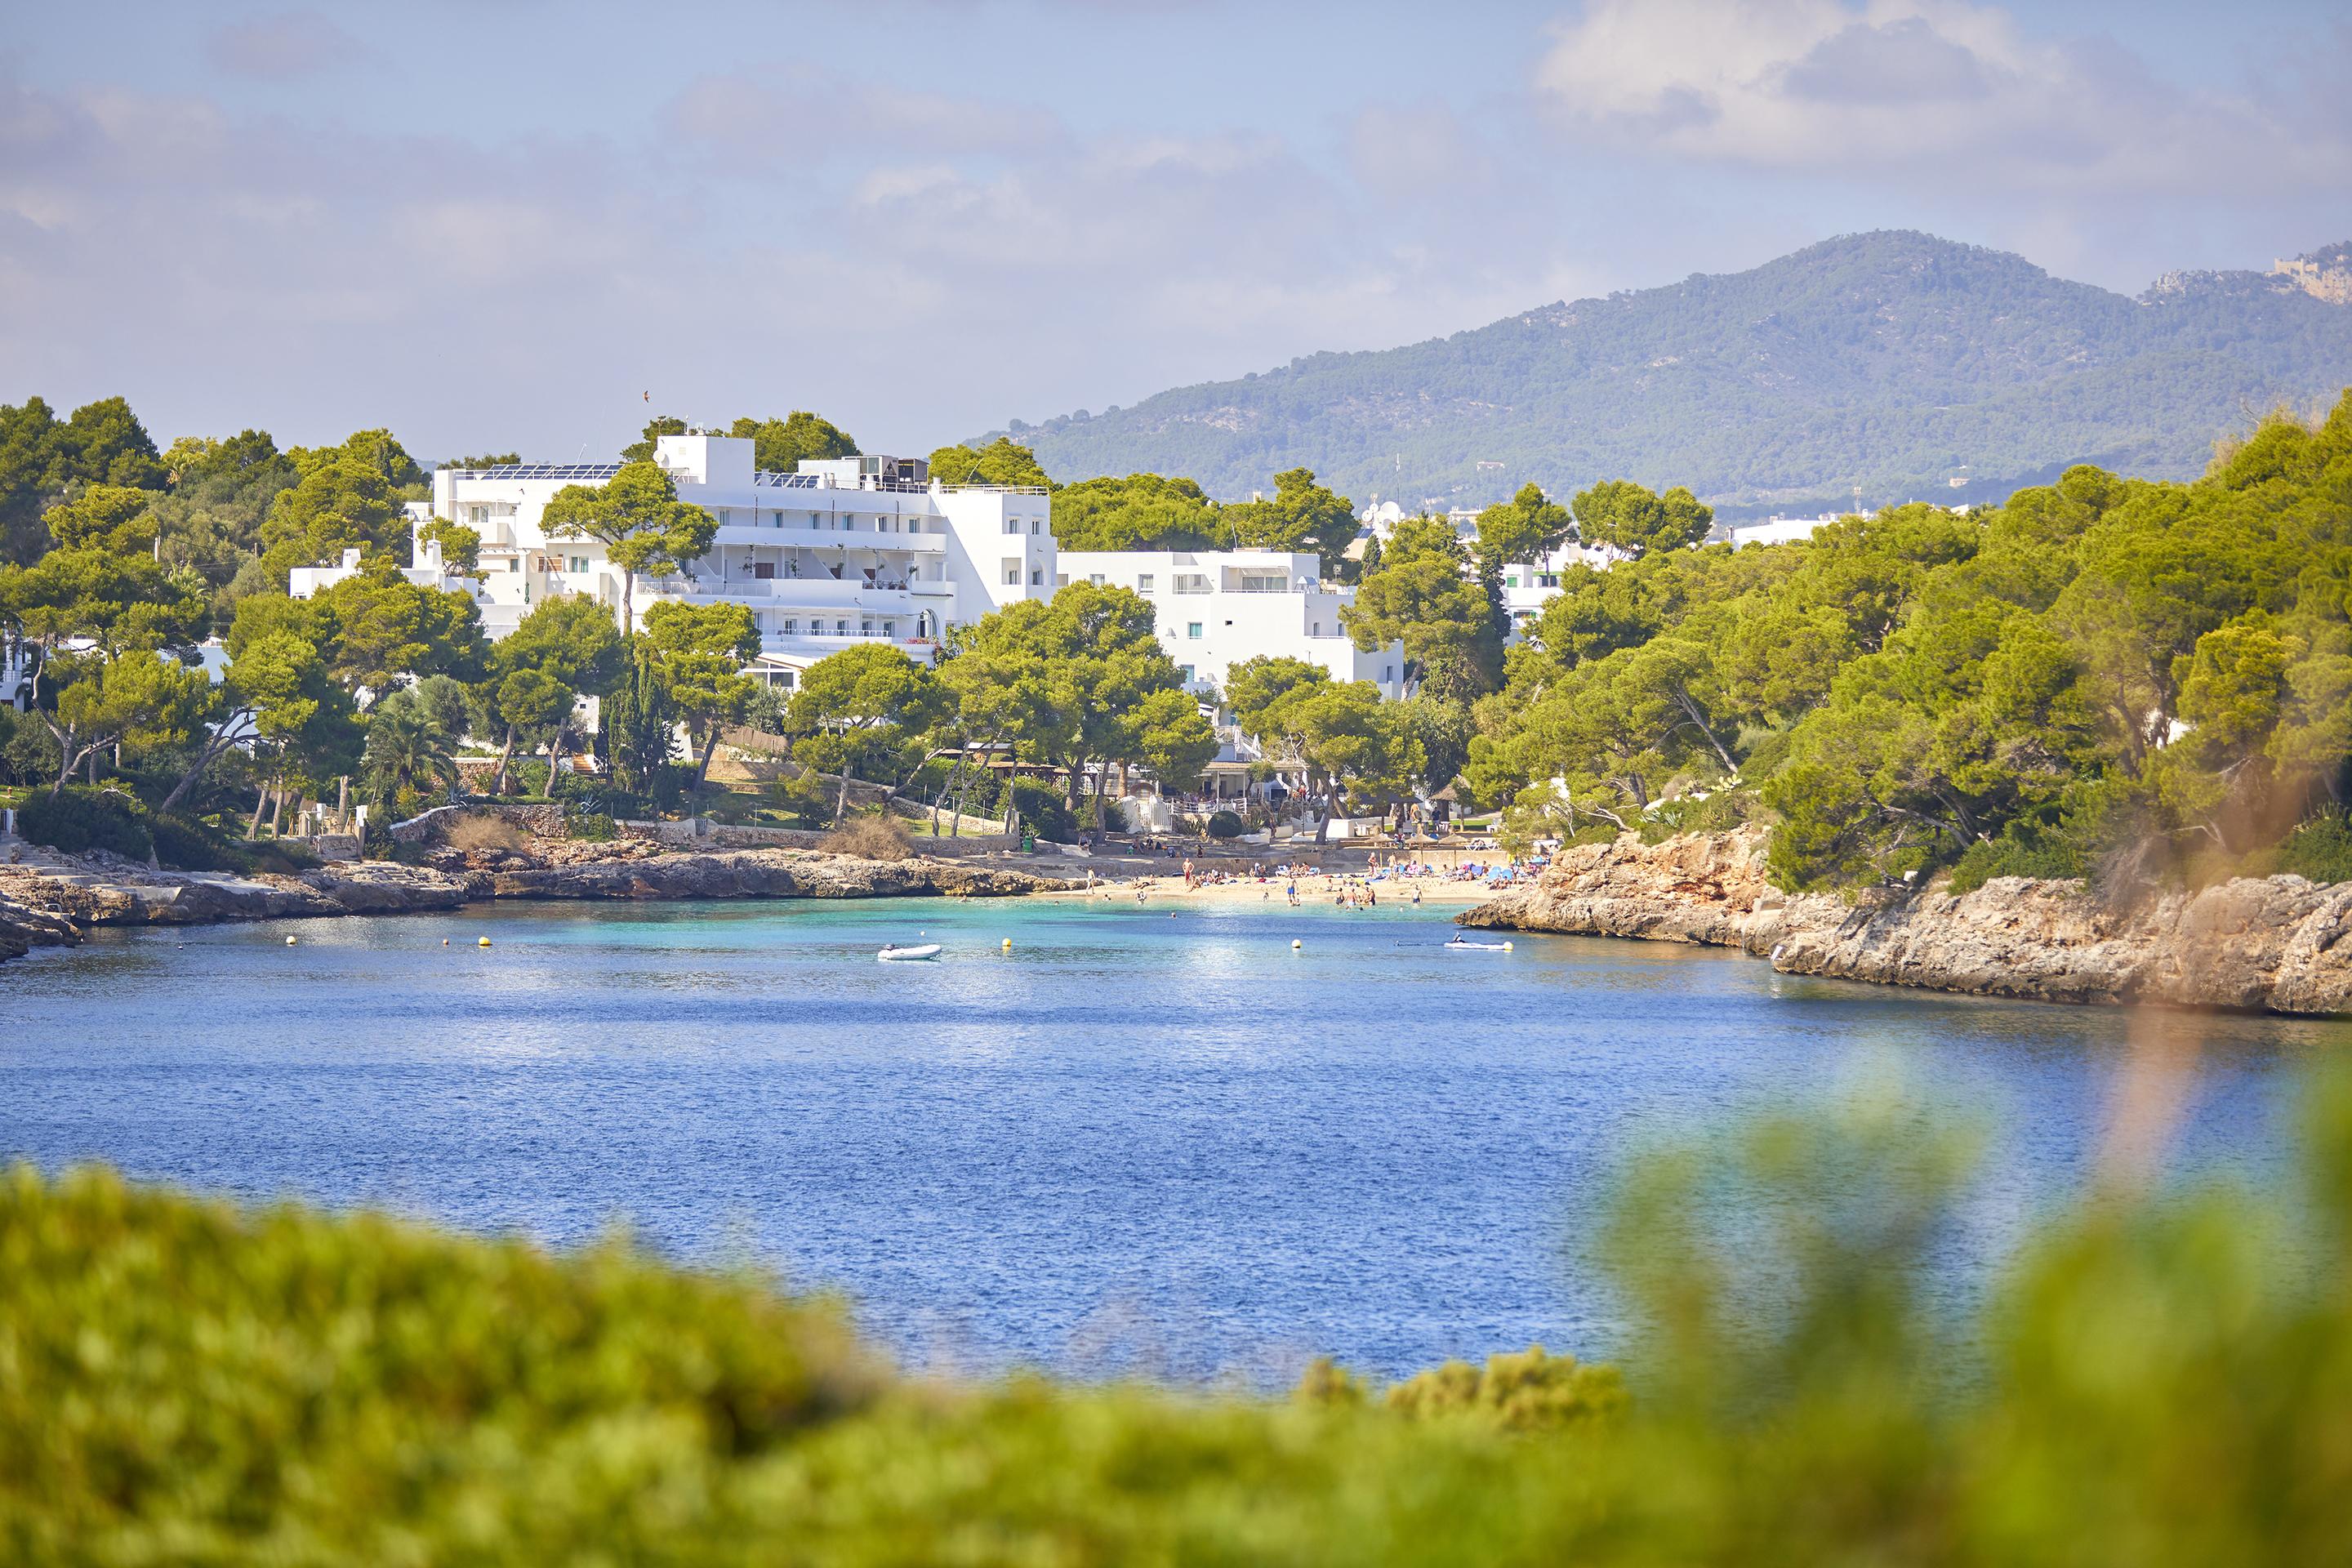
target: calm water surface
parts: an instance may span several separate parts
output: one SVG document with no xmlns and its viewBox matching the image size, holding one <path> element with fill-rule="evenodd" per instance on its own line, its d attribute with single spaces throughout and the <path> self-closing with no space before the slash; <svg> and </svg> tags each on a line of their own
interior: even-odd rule
<svg viewBox="0 0 2352 1568">
<path fill-rule="evenodd" d="M 1791 980 L 1733 954 L 1643 943 L 1521 937 L 1510 955 L 1439 952 L 1450 930 L 1436 912 L 1307 910 L 928 903 L 494 907 L 457 914 L 133 932 L 0 966 L 0 1157 L 110 1161 L 131 1173 L 242 1195 L 388 1206 L 468 1227 L 575 1243 L 624 1216 L 656 1246 L 688 1258 L 751 1254 L 853 1295 L 867 1325 L 914 1360 L 976 1367 L 1035 1360 L 1067 1372 L 1278 1376 L 1317 1351 L 1386 1373 L 1531 1342 L 1607 1354 L 1618 1330 L 1604 1290 L 1576 1257 L 1616 1161 L 1647 1137 L 1699 1133 L 1740 1106 L 1892 1070 L 1922 1100 L 1995 1119 L 1994 1152 L 1955 1268 L 1980 1272 L 2028 1215 L 2076 1191 L 2104 1125 L 2129 1016 Z M 2175 1168 L 2232 1163 L 2275 1180 L 2299 1064 L 2352 1045 L 2347 1026 L 2207 1019 Z M 878 965 L 875 948 L 923 931 L 949 945 L 936 965 Z"/>
</svg>

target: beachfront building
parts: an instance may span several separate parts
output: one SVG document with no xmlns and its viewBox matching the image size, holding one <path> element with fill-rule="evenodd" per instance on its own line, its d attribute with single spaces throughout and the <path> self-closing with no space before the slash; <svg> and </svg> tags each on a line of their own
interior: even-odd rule
<svg viewBox="0 0 2352 1568">
<path fill-rule="evenodd" d="M 1085 582 L 1129 588 L 1153 604 L 1158 637 L 1195 690 L 1213 686 L 1222 692 L 1230 667 L 1259 656 L 1290 657 L 1320 665 L 1339 680 L 1371 680 L 1388 700 L 1409 696 L 1402 644 L 1367 653 L 1357 649 L 1340 622 L 1339 610 L 1353 602 L 1353 588 L 1323 581 L 1316 554 L 1266 550 L 1216 552 L 1061 552 L 1055 582 Z"/>
<path fill-rule="evenodd" d="M 679 499 L 705 509 L 719 524 L 712 551 L 673 576 L 636 576 L 629 595 L 638 622 L 656 602 L 740 602 L 751 609 L 763 640 L 755 672 L 787 688 L 810 663 L 864 640 L 884 640 L 928 661 L 946 630 L 1025 596 L 1050 596 L 1056 576 L 1055 552 L 1044 489 L 933 483 L 922 460 L 875 456 L 803 461 L 794 474 L 755 470 L 751 439 L 691 433 L 657 437 L 653 459 L 673 477 Z M 618 463 L 558 463 L 436 469 L 430 504 L 418 509 L 415 526 L 438 516 L 478 532 L 483 582 L 474 591 L 487 631 L 495 637 L 511 630 L 533 605 L 554 594 L 584 594 L 619 613 L 624 575 L 595 541 L 548 538 L 539 523 L 547 502 L 566 485 L 604 485 L 619 471 Z M 442 577 L 437 549 L 417 542 L 414 574 L 456 588 L 463 580 Z M 310 572 L 297 590 L 307 593 L 343 574 L 341 566 Z"/>
<path fill-rule="evenodd" d="M 861 640 L 882 639 L 928 660 L 946 631 L 1024 597 L 1050 595 L 1056 572 L 1045 489 L 930 482 L 923 461 L 877 455 L 802 462 L 794 474 L 755 471 L 751 439 L 691 434 L 657 437 L 654 458 L 676 481 L 679 499 L 709 510 L 719 524 L 713 550 L 675 576 L 637 578 L 631 596 L 639 619 L 652 603 L 734 601 L 751 607 L 762 637 L 761 672 L 780 685 L 792 685 L 799 669 Z M 549 592 L 585 593 L 617 609 L 623 576 L 592 541 L 547 539 L 538 523 L 546 500 L 566 485 L 607 483 L 619 466 L 558 464 L 436 471 L 432 510 L 481 534 L 485 623 L 495 637 Z"/>
</svg>

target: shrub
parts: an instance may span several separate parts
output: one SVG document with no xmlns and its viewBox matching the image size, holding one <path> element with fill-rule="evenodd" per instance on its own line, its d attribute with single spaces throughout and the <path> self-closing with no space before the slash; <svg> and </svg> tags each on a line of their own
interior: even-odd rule
<svg viewBox="0 0 2352 1568">
<path fill-rule="evenodd" d="M 2082 879 L 2086 873 L 2083 854 L 2076 846 L 2058 837 L 2031 837 L 2023 824 L 2012 823 L 2000 837 L 1971 843 L 1954 864 L 1948 890 L 1957 894 L 1976 890 L 1992 878 Z"/>
<path fill-rule="evenodd" d="M 103 849 L 133 860 L 147 858 L 154 844 L 143 813 L 130 796 L 118 791 L 68 790 L 53 799 L 44 793 L 33 795 L 18 811 L 18 832 L 26 839 L 67 854 L 82 854 L 93 849 Z"/>
<path fill-rule="evenodd" d="M 0 743 L 0 777 L 20 784 L 47 785 L 55 781 L 62 758 L 57 741 L 44 723 L 23 716 L 15 720 L 14 732 Z"/>
<path fill-rule="evenodd" d="M 2240 1180 L 2105 1190 L 2006 1247 L 1981 1311 L 1958 1310 L 1937 1282 L 2000 1176 L 1977 1185 L 1969 1142 L 1890 1094 L 1832 1119 L 1781 1115 L 1636 1163 L 1596 1244 L 1629 1319 L 1646 1327 L 1638 1400 L 1608 1370 L 1532 1351 L 1407 1378 L 1382 1396 L 1328 1362 L 1311 1367 L 1291 1401 L 1139 1386 L 898 1380 L 856 1342 L 837 1303 L 785 1295 L 751 1273 L 671 1268 L 619 1242 L 558 1258 L 515 1239 L 466 1239 L 373 1215 L 205 1204 L 91 1171 L 0 1175 L 0 1559 L 12 1563 L 1794 1563 L 2296 1565 L 2352 1558 L 2352 1088 L 2338 1076 L 2296 1093 L 2310 1116 L 2300 1181 L 2268 1198 Z"/>
<path fill-rule="evenodd" d="M 1076 837 L 1076 824 L 1061 790 L 1048 781 L 1016 775 L 1010 780 L 1010 792 L 1025 828 L 1039 837 L 1066 842 Z"/>
<path fill-rule="evenodd" d="M 760 796 L 770 810 L 814 826 L 829 820 L 835 798 L 814 770 L 803 769 L 795 773 L 780 774 L 762 783 Z"/>
<path fill-rule="evenodd" d="M 1242 817 L 1233 811 L 1221 809 L 1212 814 L 1207 820 L 1206 830 L 1209 837 L 1228 840 L 1239 837 L 1246 829 L 1246 825 Z"/>
<path fill-rule="evenodd" d="M 821 842 L 825 852 L 874 860 L 900 860 L 912 855 L 911 841 L 905 828 L 894 818 L 878 815 L 861 815 L 846 820 Z"/>
<path fill-rule="evenodd" d="M 1614 1367 L 1581 1364 L 1573 1356 L 1552 1356 L 1538 1344 L 1526 1352 L 1489 1356 L 1483 1368 L 1454 1360 L 1390 1387 L 1384 1399 L 1388 1407 L 1408 1415 L 1425 1417 L 1464 1416 L 1490 1422 L 1511 1431 L 1549 1428 L 1620 1415 L 1627 1405 L 1622 1378 Z"/>
<path fill-rule="evenodd" d="M 161 866 L 173 870 L 238 872 L 249 869 L 248 858 L 225 833 L 207 824 L 175 816 L 152 815 L 147 819 L 156 858 Z"/>
<path fill-rule="evenodd" d="M 729 789 L 712 789 L 697 802 L 699 814 L 712 820 L 730 826 L 742 826 L 751 821 L 757 811 L 757 797 Z"/>
<path fill-rule="evenodd" d="M 324 863 L 315 855 L 299 845 L 287 840 L 270 840 L 247 844 L 240 842 L 236 847 L 243 863 L 241 868 L 247 871 L 281 875 L 291 875 L 320 867 Z"/>
<path fill-rule="evenodd" d="M 2245 875 L 2259 876 L 2285 873 L 2299 875 L 2315 883 L 2352 882 L 2352 822 L 2341 811 L 2332 811 L 2299 824 L 2279 845 L 2248 857 L 2243 870 Z"/>
<path fill-rule="evenodd" d="M 574 809 L 568 814 L 566 824 L 567 838 L 593 842 L 608 842 L 615 837 L 617 830 L 614 817 L 599 812 Z"/>
</svg>

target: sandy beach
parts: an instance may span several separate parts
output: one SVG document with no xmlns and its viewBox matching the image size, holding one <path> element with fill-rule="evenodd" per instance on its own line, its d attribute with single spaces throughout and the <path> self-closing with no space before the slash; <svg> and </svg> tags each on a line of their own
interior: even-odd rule
<svg viewBox="0 0 2352 1568">
<path fill-rule="evenodd" d="M 1040 893 L 1030 896 L 1052 900 L 1134 902 L 1139 893 L 1145 903 L 1224 904 L 1286 903 L 1289 879 L 1212 883 L 1187 889 L 1181 873 L 1106 880 L 1092 889 Z M 1333 872 L 1329 874 L 1301 876 L 1296 883 L 1300 902 L 1330 906 L 1349 888 L 1371 895 L 1379 905 L 1411 905 L 1417 889 L 1423 905 L 1465 906 L 1479 903 L 1495 894 L 1483 881 L 1454 881 L 1437 878 L 1389 878 L 1369 883 L 1362 873 Z"/>
</svg>

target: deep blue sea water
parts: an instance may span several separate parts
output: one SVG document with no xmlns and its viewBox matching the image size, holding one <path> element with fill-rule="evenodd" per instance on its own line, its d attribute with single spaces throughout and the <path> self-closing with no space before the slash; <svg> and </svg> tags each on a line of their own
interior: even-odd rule
<svg viewBox="0 0 2352 1568">
<path fill-rule="evenodd" d="M 1926 1104 L 1991 1121 L 1992 1146 L 1954 1270 L 1980 1276 L 2031 1214 L 2080 1192 L 2134 1027 L 2131 1015 L 1794 980 L 1738 955 L 1658 944 L 1521 937 L 1511 954 L 1450 954 L 1443 912 L 1252 907 L 1179 911 L 1118 904 L 905 902 L 499 907 L 453 914 L 125 932 L 0 967 L 0 1159 L 106 1160 L 134 1174 L 237 1195 L 384 1206 L 467 1227 L 576 1243 L 624 1217 L 659 1248 L 689 1259 L 752 1256 L 854 1297 L 864 1322 L 912 1361 L 971 1368 L 1034 1361 L 1067 1373 L 1281 1377 L 1316 1352 L 1385 1374 L 1529 1343 L 1606 1355 L 1620 1331 L 1606 1289 L 1582 1258 L 1612 1170 L 1648 1138 L 1704 1136 L 1743 1105 L 1891 1077 Z M 2173 1169 L 2230 1163 L 2277 1178 L 2301 1063 L 2352 1047 L 2352 1026 L 2205 1018 Z M 949 945 L 937 964 L 877 964 L 876 947 L 924 933 Z"/>
</svg>

